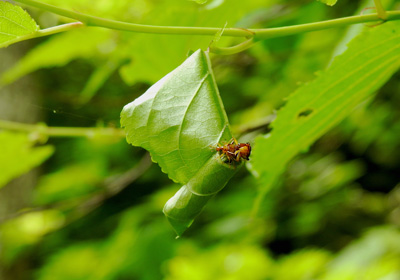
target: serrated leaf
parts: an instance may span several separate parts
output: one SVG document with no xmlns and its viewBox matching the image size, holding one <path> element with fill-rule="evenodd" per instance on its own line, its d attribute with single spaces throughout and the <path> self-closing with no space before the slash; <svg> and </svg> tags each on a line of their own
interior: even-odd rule
<svg viewBox="0 0 400 280">
<path fill-rule="evenodd" d="M 5 47 L 9 45 L 22 40 L 26 37 L 33 34 L 40 29 L 36 23 L 30 16 L 30 15 L 19 6 L 14 5 L 8 2 L 0 1 L 0 48 Z"/>
<path fill-rule="evenodd" d="M 11 83 L 25 75 L 41 68 L 46 68 L 59 66 L 63 66 L 75 59 L 80 58 L 85 58 L 94 56 L 99 50 L 99 45 L 108 39 L 109 31 L 94 29 L 87 29 L 83 30 L 75 30 L 53 36 L 30 51 L 11 68 L 4 73 L 1 78 L 1 83 L 6 84 Z"/>
<path fill-rule="evenodd" d="M 227 117 L 215 83 L 208 54 L 199 49 L 181 65 L 155 84 L 142 96 L 125 106 L 121 114 L 121 123 L 127 133 L 127 141 L 133 145 L 143 147 L 151 153 L 153 161 L 158 162 L 164 172 L 168 174 L 171 179 L 185 186 L 165 205 L 164 212 L 179 235 L 188 227 L 210 197 L 222 189 L 238 168 L 222 163 L 214 148 L 218 142 L 226 142 L 230 140 L 231 136 Z"/>
<path fill-rule="evenodd" d="M 3 148 L 0 154 L 0 189 L 11 180 L 27 172 L 33 168 L 39 165 L 52 155 L 54 149 L 50 146 L 46 146 L 33 148 L 31 142 L 26 134 L 19 134 L 2 131 L 0 134 L 0 146 Z"/>
<path fill-rule="evenodd" d="M 330 6 L 331 6 L 335 5 L 337 2 L 337 0 L 317 0 Z"/>
<path fill-rule="evenodd" d="M 290 96 L 285 106 L 278 112 L 271 134 L 257 138 L 253 151 L 252 160 L 254 170 L 261 176 L 262 184 L 261 194 L 265 193 L 274 183 L 279 175 L 283 172 L 287 162 L 300 152 L 307 150 L 312 143 L 350 114 L 355 107 L 373 95 L 373 93 L 383 85 L 400 66 L 400 24 L 396 22 L 390 22 L 369 30 L 352 40 L 346 51 L 335 59 L 330 68 L 312 82 L 303 86 Z"/>
</svg>

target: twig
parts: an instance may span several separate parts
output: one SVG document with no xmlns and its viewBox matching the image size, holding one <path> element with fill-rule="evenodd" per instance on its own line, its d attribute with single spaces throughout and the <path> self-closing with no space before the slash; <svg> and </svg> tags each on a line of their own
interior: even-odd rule
<svg viewBox="0 0 400 280">
<path fill-rule="evenodd" d="M 0 217 L 0 225 L 9 220 L 17 218 L 26 214 L 43 211 L 48 209 L 71 210 L 79 211 L 79 217 L 92 211 L 98 207 L 106 200 L 120 192 L 146 172 L 152 163 L 149 154 L 146 154 L 137 165 L 117 177 L 108 178 L 103 182 L 105 185 L 105 190 L 100 193 L 98 193 L 88 199 L 84 200 L 76 207 L 76 199 L 64 201 L 52 204 L 22 210 L 4 217 Z"/>
</svg>

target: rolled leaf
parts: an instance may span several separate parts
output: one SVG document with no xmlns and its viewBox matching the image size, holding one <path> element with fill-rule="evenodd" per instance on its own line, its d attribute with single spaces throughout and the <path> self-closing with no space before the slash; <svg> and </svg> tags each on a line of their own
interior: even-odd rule
<svg viewBox="0 0 400 280">
<path fill-rule="evenodd" d="M 214 148 L 217 144 L 229 141 L 232 137 L 227 117 L 214 78 L 208 53 L 198 50 L 189 57 L 186 61 L 147 90 L 142 96 L 125 106 L 121 114 L 121 124 L 125 129 L 127 136 L 127 141 L 133 145 L 142 147 L 149 151 L 153 159 L 172 180 L 184 185 L 173 198 L 168 201 L 164 209 L 165 214 L 179 236 L 185 229 L 189 227 L 196 215 L 200 213 L 203 207 L 212 196 L 223 188 L 227 182 L 237 171 L 238 166 L 227 164 L 222 161 Z"/>
</svg>

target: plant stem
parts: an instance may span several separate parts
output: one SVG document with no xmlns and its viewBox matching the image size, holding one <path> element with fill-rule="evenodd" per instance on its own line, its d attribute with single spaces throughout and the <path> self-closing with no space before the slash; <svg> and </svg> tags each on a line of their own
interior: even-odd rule
<svg viewBox="0 0 400 280">
<path fill-rule="evenodd" d="M 89 26 L 103 27 L 117 30 L 144 33 L 167 34 L 197 35 L 210 35 L 214 36 L 221 28 L 192 27 L 159 26 L 145 25 L 124 22 L 101 18 L 72 11 L 47 4 L 32 0 L 17 0 L 17 2 L 21 3 L 57 14 L 69 18 L 78 20 Z M 224 30 L 224 36 L 245 37 L 250 36 L 253 34 L 245 29 L 237 28 L 228 28 Z"/>
<path fill-rule="evenodd" d="M 0 129 L 16 131 L 28 133 L 34 133 L 51 137 L 83 137 L 87 138 L 102 137 L 110 137 L 121 138 L 125 137 L 125 133 L 122 129 L 114 128 L 108 128 L 94 127 L 90 128 L 70 127 L 48 127 L 44 124 L 29 124 L 0 120 Z"/>
<path fill-rule="evenodd" d="M 229 55 L 233 54 L 238 53 L 247 49 L 254 45 L 254 39 L 253 37 L 237 45 L 230 47 L 218 47 L 211 45 L 209 48 L 210 52 L 221 55 Z"/>
<path fill-rule="evenodd" d="M 79 28 L 84 26 L 84 24 L 80 22 L 71 22 L 73 23 L 69 23 L 49 28 L 39 30 L 31 34 L 26 35 L 18 37 L 12 40 L 7 41 L 7 42 L 0 45 L 0 47 L 6 47 L 9 45 L 26 40 L 51 35 L 62 32 L 69 31 L 73 29 Z"/>
<path fill-rule="evenodd" d="M 101 27 L 118 30 L 143 33 L 166 34 L 195 35 L 206 35 L 213 36 L 219 32 L 221 28 L 205 27 L 188 27 L 166 26 L 158 26 L 137 24 L 100 18 L 61 8 L 33 0 L 14 0 L 21 3 L 44 10 L 52 12 L 59 15 L 78 20 L 87 25 Z M 345 26 L 353 24 L 363 23 L 381 20 L 382 13 L 379 14 L 379 1 L 375 1 L 377 4 L 378 13 L 366 15 L 353 16 L 324 21 L 283 27 L 260 29 L 226 28 L 221 36 L 240 37 L 253 37 L 258 40 L 276 37 L 292 35 L 299 33 L 315 31 L 332 28 Z M 387 17 L 387 21 L 400 19 L 400 11 L 390 11 L 384 13 Z"/>
<path fill-rule="evenodd" d="M 34 34 L 33 33 L 34 37 L 41 37 L 51 35 L 58 33 L 67 31 L 85 26 L 83 23 L 79 22 L 71 22 L 73 23 L 69 23 L 52 27 L 50 28 L 42 29 L 38 31 Z"/>
<path fill-rule="evenodd" d="M 377 13 L 372 14 L 353 16 L 318 22 L 312 23 L 303 24 L 291 26 L 256 30 L 254 29 L 248 29 L 256 33 L 255 37 L 258 39 L 265 39 L 274 37 L 278 37 L 291 35 L 299 33 L 309 32 L 316 31 L 333 28 L 341 27 L 349 25 L 370 22 L 377 21 L 381 21 L 381 19 Z M 391 12 L 386 12 L 387 16 L 387 21 L 396 20 L 400 20 L 400 11 L 389 11 Z"/>
<path fill-rule="evenodd" d="M 374 0 L 375 6 L 378 14 L 381 19 L 385 21 L 388 19 L 388 16 L 385 10 L 382 5 L 381 1 L 379 0 Z"/>
</svg>

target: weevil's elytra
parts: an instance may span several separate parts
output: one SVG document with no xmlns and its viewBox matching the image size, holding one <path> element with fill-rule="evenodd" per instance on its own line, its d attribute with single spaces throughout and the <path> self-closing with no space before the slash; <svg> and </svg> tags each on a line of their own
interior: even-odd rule
<svg viewBox="0 0 400 280">
<path fill-rule="evenodd" d="M 223 145 L 218 144 L 216 148 L 216 149 L 220 154 L 220 158 L 224 157 L 224 161 L 228 163 L 239 162 L 240 162 L 241 159 L 248 160 L 251 153 L 251 147 L 250 143 L 238 143 L 236 139 L 232 138 L 227 144 Z"/>
</svg>

